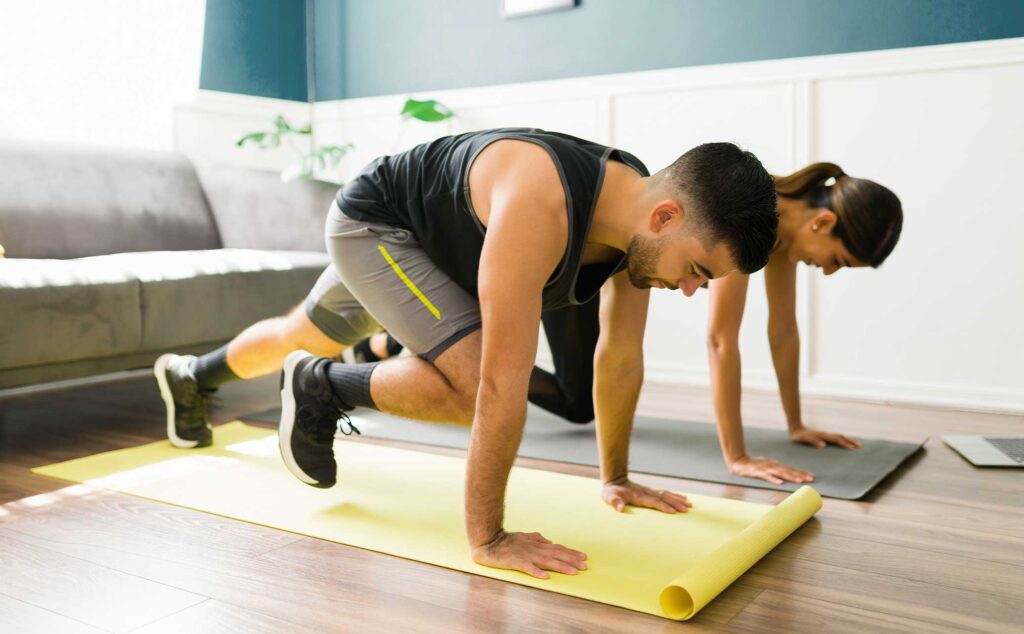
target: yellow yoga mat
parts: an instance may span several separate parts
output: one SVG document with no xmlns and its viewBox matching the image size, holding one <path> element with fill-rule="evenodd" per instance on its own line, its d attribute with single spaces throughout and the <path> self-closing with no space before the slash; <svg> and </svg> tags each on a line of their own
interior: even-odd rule
<svg viewBox="0 0 1024 634">
<path fill-rule="evenodd" d="M 507 530 L 538 531 L 551 540 L 588 553 L 588 570 L 574 576 L 555 574 L 548 580 L 539 580 L 522 573 L 492 569 L 475 564 L 470 558 L 463 530 L 464 459 L 340 440 L 334 446 L 339 465 L 338 485 L 326 491 L 307 486 L 288 474 L 280 459 L 274 432 L 236 422 L 216 427 L 214 446 L 182 451 L 163 441 L 38 468 L 34 472 L 319 538 L 679 620 L 687 620 L 822 507 L 817 491 L 805 486 L 774 506 L 690 494 L 693 507 L 687 514 L 670 515 L 634 507 L 619 515 L 601 500 L 598 480 L 515 467 L 510 479 L 506 508 Z"/>
</svg>

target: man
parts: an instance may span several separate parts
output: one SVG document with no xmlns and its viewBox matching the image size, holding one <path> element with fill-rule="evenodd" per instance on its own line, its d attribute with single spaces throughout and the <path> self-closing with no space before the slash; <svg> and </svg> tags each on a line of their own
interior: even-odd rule
<svg viewBox="0 0 1024 634">
<path fill-rule="evenodd" d="M 630 483 L 626 470 L 631 422 L 642 379 L 642 344 L 649 287 L 680 289 L 689 297 L 703 282 L 738 269 L 747 273 L 762 268 L 774 243 L 777 221 L 773 181 L 754 156 L 726 143 L 696 147 L 653 178 L 635 156 L 558 133 L 527 129 L 501 129 L 443 138 L 399 155 L 379 158 L 340 191 L 327 223 L 328 248 L 347 297 L 338 296 L 333 308 L 350 344 L 382 327 L 418 356 L 376 363 L 347 365 L 295 351 L 286 358 L 282 378 L 281 454 L 289 470 L 307 484 L 326 488 L 335 484 L 337 468 L 331 448 L 336 424 L 345 411 L 362 406 L 421 420 L 473 424 L 467 469 L 466 526 L 473 557 L 480 564 L 520 570 L 545 579 L 549 570 L 572 574 L 585 568 L 585 555 L 534 534 L 504 532 L 502 522 L 505 485 L 521 437 L 542 312 L 584 305 L 600 291 L 600 336 L 594 358 L 594 387 L 604 500 L 620 511 L 628 503 L 674 513 L 689 508 L 685 497 Z"/>
</svg>

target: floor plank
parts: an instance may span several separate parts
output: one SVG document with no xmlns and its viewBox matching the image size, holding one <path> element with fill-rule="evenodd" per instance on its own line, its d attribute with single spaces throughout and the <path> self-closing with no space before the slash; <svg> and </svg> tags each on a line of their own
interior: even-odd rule
<svg viewBox="0 0 1024 634">
<path fill-rule="evenodd" d="M 296 623 L 274 618 L 245 609 L 213 600 L 208 600 L 132 631 L 133 634 L 180 634 L 184 632 L 200 632 L 204 634 L 236 634 L 241 631 L 250 634 L 315 634 L 319 631 Z M 334 631 L 345 631 L 344 626 L 338 628 Z"/>
<path fill-rule="evenodd" d="M 101 634 L 102 630 L 4 595 L 0 593 L 0 632 L 7 634 L 38 634 L 42 632 L 51 633 L 74 634 Z"/>
<path fill-rule="evenodd" d="M 977 579 L 984 578 L 994 584 L 987 590 L 990 594 L 1011 600 L 1024 602 L 1024 568 L 1010 564 L 980 560 L 942 552 L 929 552 L 905 546 L 896 546 L 866 539 L 858 539 L 836 536 L 823 528 L 828 518 L 822 518 L 807 527 L 807 531 L 800 531 L 777 548 L 776 555 L 841 567 L 846 569 L 891 576 L 910 581 L 916 581 L 966 590 L 977 590 Z"/>
<path fill-rule="evenodd" d="M 840 566 L 795 558 L 773 553 L 757 564 L 741 578 L 745 584 L 782 593 L 800 599 L 818 600 L 876 613 L 902 617 L 936 626 L 955 627 L 968 631 L 985 632 L 1007 632 L 1021 624 L 1020 601 L 992 594 L 991 587 L 984 578 L 979 579 L 973 590 L 964 590 L 873 571 L 866 572 Z"/>
<path fill-rule="evenodd" d="M 964 632 L 962 628 L 932 623 L 927 623 L 900 616 L 896 616 L 805 597 L 794 596 L 772 590 L 765 590 L 753 601 L 742 614 L 729 623 L 730 631 L 770 634 L 793 631 L 838 632 L 887 632 L 909 634 L 919 634 L 926 631 L 931 634 L 956 633 Z"/>
<path fill-rule="evenodd" d="M 113 570 L 105 566 L 62 554 L 13 537 L 5 528 L 0 531 L 0 594 L 102 629 L 114 632 L 124 632 L 203 601 L 205 597 L 144 578 Z"/>
<path fill-rule="evenodd" d="M 72 547 L 89 547 L 98 551 L 101 563 L 103 554 L 114 551 L 146 555 L 157 559 L 202 563 L 214 558 L 229 561 L 249 559 L 299 540 L 301 536 L 273 529 L 112 492 L 79 485 L 3 506 L 10 513 L 0 519 L 0 528 L 16 538 L 75 556 L 83 555 Z"/>
</svg>

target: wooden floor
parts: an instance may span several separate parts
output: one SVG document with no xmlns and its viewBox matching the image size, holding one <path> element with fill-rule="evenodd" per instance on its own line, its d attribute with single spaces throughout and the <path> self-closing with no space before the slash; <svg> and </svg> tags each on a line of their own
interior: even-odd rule
<svg viewBox="0 0 1024 634">
<path fill-rule="evenodd" d="M 948 433 L 1024 433 L 1024 417 L 809 400 L 805 406 L 808 422 L 854 434 L 910 440 L 930 436 L 926 448 L 862 502 L 826 500 L 823 510 L 688 623 L 677 623 L 617 608 L 457 572 L 114 493 L 65 483 L 29 473 L 31 467 L 150 441 L 163 436 L 163 411 L 150 380 L 139 379 L 0 399 L 0 632 L 468 632 L 842 632 L 1024 632 L 1024 470 L 975 470 L 941 444 L 938 436 Z M 643 399 L 643 413 L 711 421 L 707 391 L 687 388 L 671 395 L 649 391 Z M 638 475 L 636 479 L 656 486 L 759 502 L 777 502 L 784 493 Z M 271 383 L 231 387 L 217 420 L 274 405 Z M 773 397 L 752 395 L 743 403 L 748 425 L 781 426 L 781 411 Z M 595 477 L 596 469 L 524 459 L 524 465 Z M 671 413 L 656 404 L 673 402 Z"/>
</svg>

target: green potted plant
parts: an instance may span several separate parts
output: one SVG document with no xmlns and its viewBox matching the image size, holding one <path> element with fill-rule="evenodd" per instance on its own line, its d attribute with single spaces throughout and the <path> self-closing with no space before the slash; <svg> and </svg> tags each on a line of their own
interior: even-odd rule
<svg viewBox="0 0 1024 634">
<path fill-rule="evenodd" d="M 236 146 L 242 148 L 248 145 L 254 145 L 262 149 L 276 149 L 284 143 L 294 151 L 298 160 L 283 171 L 281 175 L 282 181 L 303 180 L 311 180 L 319 177 L 329 170 L 335 168 L 346 154 L 354 148 L 353 144 L 315 146 L 311 151 L 305 151 L 295 140 L 304 137 L 312 137 L 312 124 L 296 127 L 289 123 L 282 114 L 278 114 L 273 121 L 274 129 L 267 131 L 258 131 L 245 134 L 236 141 Z M 400 114 L 403 120 L 415 119 L 430 123 L 443 121 L 454 116 L 454 112 L 436 100 L 419 101 L 410 98 L 406 101 Z"/>
</svg>

